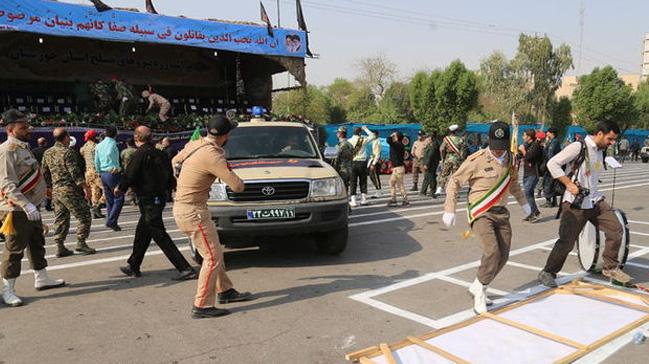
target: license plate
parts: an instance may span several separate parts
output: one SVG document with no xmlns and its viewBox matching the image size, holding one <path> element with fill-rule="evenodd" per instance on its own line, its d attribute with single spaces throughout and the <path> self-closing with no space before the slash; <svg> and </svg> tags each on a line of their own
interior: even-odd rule
<svg viewBox="0 0 649 364">
<path fill-rule="evenodd" d="M 247 210 L 247 220 L 256 220 L 279 219 L 291 219 L 295 218 L 295 210 L 292 208 L 275 208 L 271 209 L 263 209 Z"/>
</svg>

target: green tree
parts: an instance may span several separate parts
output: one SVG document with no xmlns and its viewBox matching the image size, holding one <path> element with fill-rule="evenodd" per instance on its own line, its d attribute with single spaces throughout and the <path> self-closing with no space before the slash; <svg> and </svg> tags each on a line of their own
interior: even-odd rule
<svg viewBox="0 0 649 364">
<path fill-rule="evenodd" d="M 421 122 L 429 116 L 426 115 L 425 98 L 427 89 L 429 81 L 429 74 L 423 71 L 419 71 L 412 77 L 409 83 L 409 90 L 410 104 L 412 108 L 413 114 L 417 121 Z"/>
<path fill-rule="evenodd" d="M 649 129 L 649 80 L 648 80 L 641 83 L 638 89 L 635 94 L 635 107 L 638 113 L 638 122 L 634 126 L 638 128 Z"/>
<path fill-rule="evenodd" d="M 578 79 L 579 83 L 574 93 L 574 97 L 573 101 L 577 114 L 579 123 L 587 129 L 592 130 L 597 123 L 601 121 L 616 121 L 622 130 L 626 130 L 637 121 L 638 113 L 634 104 L 634 99 L 631 87 L 625 84 L 618 76 L 617 72 L 610 66 L 602 68 L 596 68 L 588 75 L 583 76 Z"/>
<path fill-rule="evenodd" d="M 432 121 L 426 127 L 430 130 L 442 131 L 452 124 L 456 124 L 464 126 L 468 118 L 470 111 L 476 108 L 479 94 L 477 86 L 477 80 L 475 74 L 467 69 L 461 61 L 457 60 L 449 65 L 438 77 L 431 77 L 432 83 L 435 84 L 435 110 Z"/>
<path fill-rule="evenodd" d="M 414 122 L 410 104 L 409 85 L 403 82 L 394 82 L 387 89 L 384 96 L 380 101 L 378 107 L 378 113 L 384 121 L 384 123 L 389 123 L 396 124 Z"/>
<path fill-rule="evenodd" d="M 348 121 L 359 122 L 363 122 L 373 115 L 377 112 L 376 100 L 372 90 L 368 87 L 362 87 L 364 86 L 355 88 L 349 98 L 349 102 L 347 111 Z"/>
<path fill-rule="evenodd" d="M 330 85 L 326 87 L 326 92 L 331 102 L 331 119 L 332 123 L 344 123 L 347 119 L 347 113 L 349 108 L 350 98 L 356 87 L 353 82 L 347 80 L 342 78 L 336 78 Z"/>
<path fill-rule="evenodd" d="M 277 115 L 281 115 L 285 117 L 289 115 L 302 115 L 306 118 L 319 124 L 326 124 L 332 122 L 331 115 L 331 103 L 323 89 L 310 85 L 304 90 L 294 90 L 276 94 L 273 99 L 273 112 Z"/>
<path fill-rule="evenodd" d="M 562 76 L 569 68 L 573 67 L 573 61 L 569 45 L 562 44 L 558 49 L 554 49 L 551 41 L 547 36 L 533 36 L 522 34 L 519 37 L 519 42 L 518 51 L 513 62 L 513 67 L 523 71 L 526 78 L 528 89 L 527 97 L 532 107 L 531 112 L 538 120 L 545 121 L 550 111 L 549 106 L 554 98 L 554 94 L 561 84 Z"/>
<path fill-rule="evenodd" d="M 510 120 L 512 112 L 519 112 L 530 108 L 527 103 L 527 84 L 522 70 L 518 67 L 516 62 L 509 61 L 503 53 L 499 52 L 494 52 L 488 57 L 482 60 L 480 67 L 480 83 L 482 112 L 490 119 Z"/>
<path fill-rule="evenodd" d="M 573 113 L 572 103 L 570 99 L 566 97 L 562 97 L 558 100 L 552 100 L 550 107 L 550 119 L 548 125 L 557 128 L 560 134 L 563 134 L 567 126 L 572 125 L 572 111 Z"/>
</svg>

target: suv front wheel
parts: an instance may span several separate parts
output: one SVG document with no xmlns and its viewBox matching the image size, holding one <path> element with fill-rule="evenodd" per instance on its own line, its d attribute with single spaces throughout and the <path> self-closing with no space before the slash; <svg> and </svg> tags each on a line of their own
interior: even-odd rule
<svg viewBox="0 0 649 364">
<path fill-rule="evenodd" d="M 331 255 L 337 255 L 341 253 L 345 250 L 347 244 L 348 236 L 348 227 L 342 228 L 323 233 L 319 233 L 315 238 L 317 248 L 319 252 L 324 254 Z"/>
</svg>

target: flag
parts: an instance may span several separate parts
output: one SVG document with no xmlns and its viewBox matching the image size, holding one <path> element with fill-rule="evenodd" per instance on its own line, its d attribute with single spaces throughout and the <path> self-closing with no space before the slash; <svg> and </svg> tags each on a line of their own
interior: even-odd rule
<svg viewBox="0 0 649 364">
<path fill-rule="evenodd" d="M 153 14 L 158 14 L 158 13 L 155 8 L 153 4 L 152 0 L 146 0 L 145 3 L 147 12 Z"/>
<path fill-rule="evenodd" d="M 300 29 L 304 31 L 306 35 L 305 34 L 306 40 L 305 38 L 306 48 L 306 53 L 309 57 L 313 57 L 313 55 L 309 47 L 308 31 L 303 12 L 301 2 L 300 0 L 296 0 L 297 17 L 299 29 Z"/>
<path fill-rule="evenodd" d="M 268 15 L 262 2 L 260 1 L 261 21 L 265 22 L 267 26 L 268 34 L 269 36 L 274 37 L 273 29 Z"/>
<path fill-rule="evenodd" d="M 200 140 L 202 136 L 201 133 L 201 128 L 199 127 L 197 127 L 195 131 L 193 133 L 190 139 L 190 141 L 193 141 Z"/>
<path fill-rule="evenodd" d="M 512 116 L 512 128 L 511 139 L 510 150 L 512 154 L 511 162 L 513 167 L 517 168 L 518 164 L 518 141 L 519 123 L 517 119 L 516 115 L 513 111 Z"/>
</svg>

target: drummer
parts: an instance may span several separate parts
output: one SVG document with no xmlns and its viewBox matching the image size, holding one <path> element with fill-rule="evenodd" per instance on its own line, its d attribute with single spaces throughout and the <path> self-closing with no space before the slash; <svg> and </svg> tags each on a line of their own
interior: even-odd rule
<svg viewBox="0 0 649 364">
<path fill-rule="evenodd" d="M 559 230 L 559 237 L 550 254 L 544 269 L 539 273 L 538 280 L 547 287 L 557 287 L 555 280 L 557 275 L 560 271 L 587 221 L 592 223 L 605 233 L 606 242 L 603 257 L 603 276 L 622 283 L 628 283 L 632 278 L 621 270 L 618 255 L 622 242 L 623 228 L 613 210 L 605 200 L 603 195 L 599 190 L 599 180 L 604 168 L 604 151 L 615 143 L 620 133 L 620 128 L 615 122 L 605 121 L 598 124 L 594 134 L 586 137 L 584 141 L 585 149 L 582 155 L 582 141 L 576 141 L 548 161 L 547 167 L 553 178 L 557 179 L 566 187 L 561 206 L 561 216 Z M 578 160 L 583 161 L 576 171 L 576 179 L 567 177 L 562 167 Z M 585 196 L 580 206 L 573 206 L 573 202 L 580 193 Z M 586 195 L 586 188 L 590 192 Z"/>
</svg>

